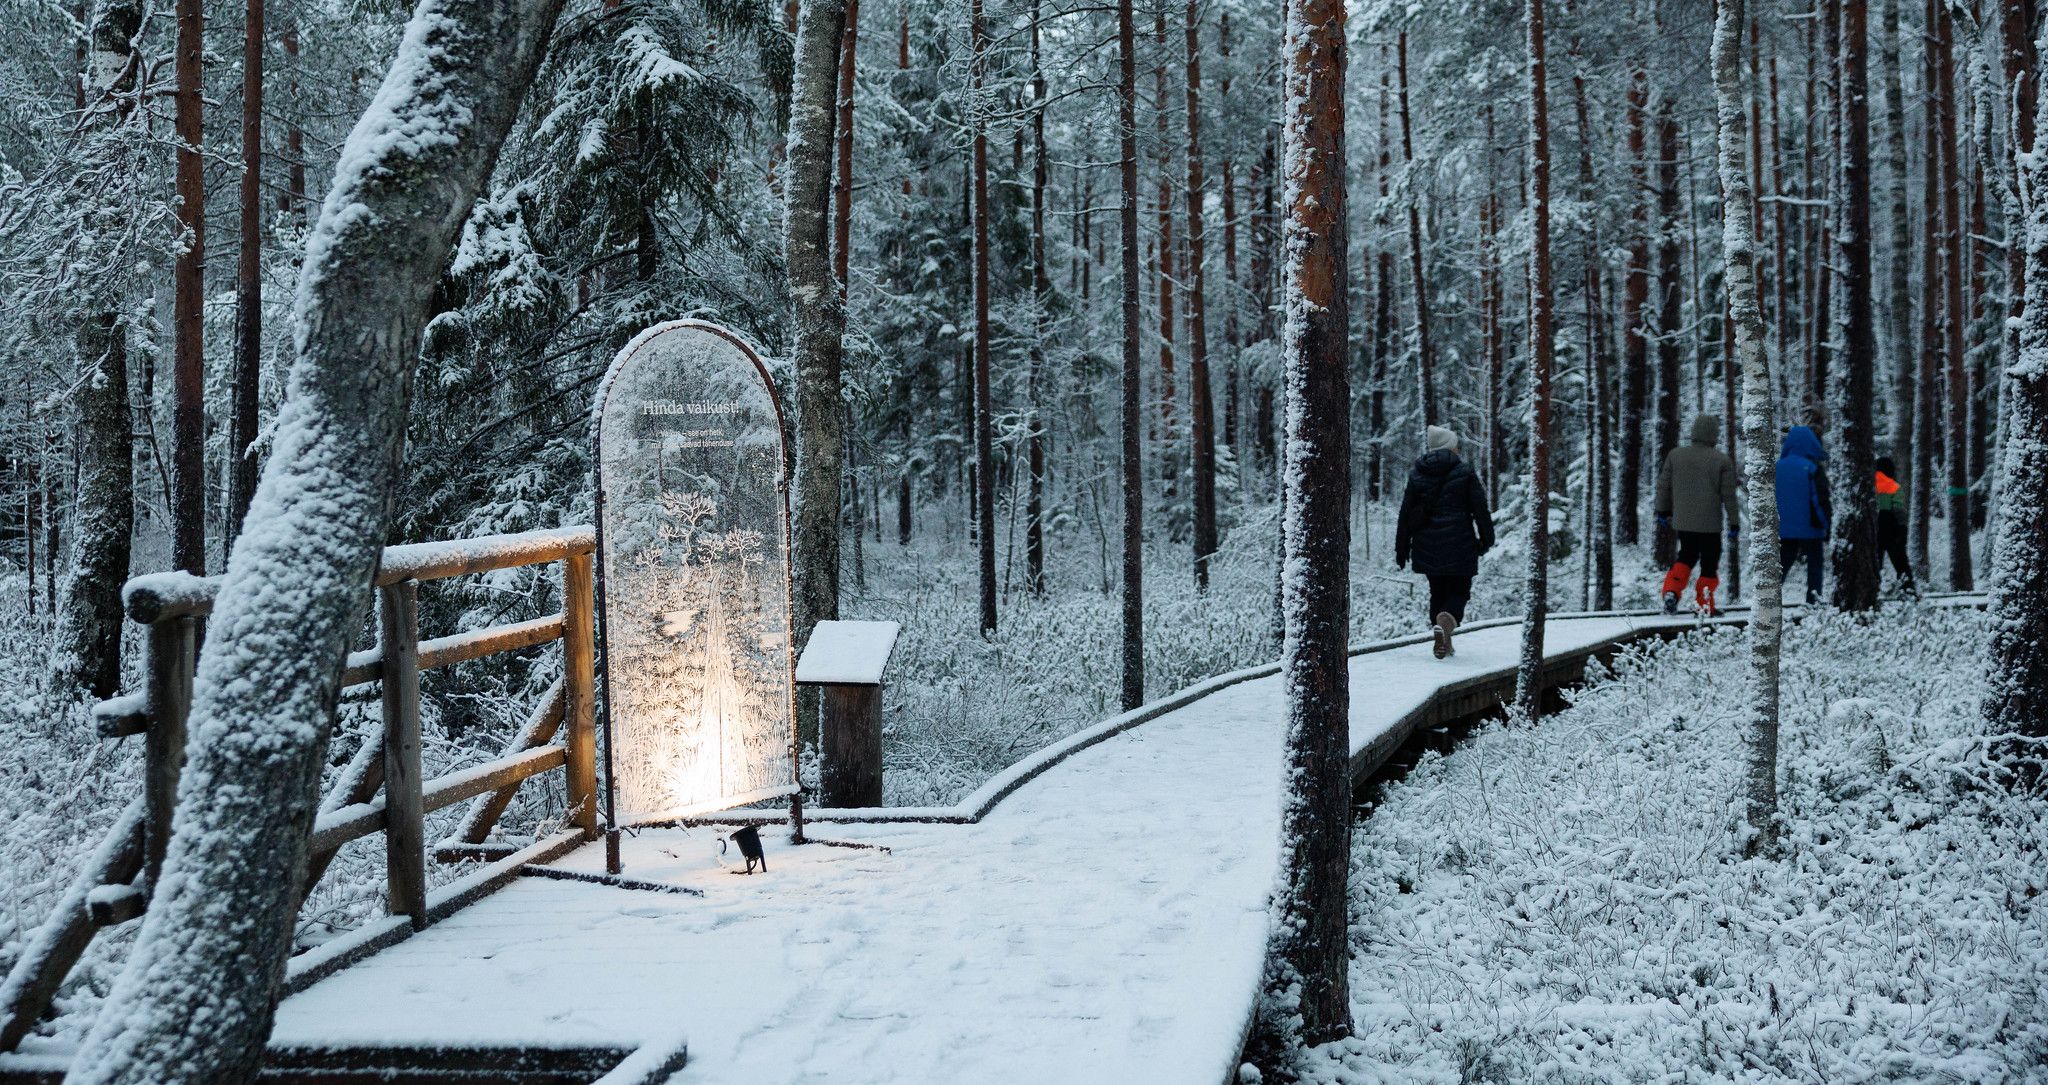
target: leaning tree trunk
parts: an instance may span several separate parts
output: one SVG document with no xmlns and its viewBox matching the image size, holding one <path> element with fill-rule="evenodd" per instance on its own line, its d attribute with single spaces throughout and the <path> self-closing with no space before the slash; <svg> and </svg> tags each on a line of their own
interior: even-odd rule
<svg viewBox="0 0 2048 1085">
<path fill-rule="evenodd" d="M 1990 689 L 1983 708 L 1992 731 L 2012 735 L 1995 750 L 2012 765 L 2022 785 L 2039 787 L 2048 758 L 2048 603 L 2038 586 L 2039 571 L 2048 563 L 2048 163 L 2036 153 L 2035 134 L 2048 119 L 2037 112 L 2033 125 L 2013 128 L 2023 138 L 2018 197 L 2026 213 L 2011 236 L 2024 240 L 2024 299 L 2017 360 L 2006 372 L 2008 434 L 2001 445 L 2001 541 L 1994 551 L 1992 643 L 1988 670 Z M 2048 95 L 2038 95 L 2037 109 L 2048 104 Z"/>
<path fill-rule="evenodd" d="M 1838 440 L 1847 477 L 1834 493 L 1835 530 L 1831 548 L 1835 578 L 1832 602 L 1842 610 L 1863 611 L 1877 607 L 1881 576 L 1874 489 L 1874 416 L 1876 354 L 1871 235 L 1870 190 L 1871 153 L 1869 136 L 1867 0 L 1843 0 L 1842 9 L 1840 82 L 1844 156 L 1839 176 L 1843 187 L 1843 229 L 1839 238 L 1842 292 L 1846 310 L 1842 357 L 1835 363 L 1832 385 Z"/>
<path fill-rule="evenodd" d="M 1285 30 L 1286 321 L 1282 353 L 1287 404 L 1283 678 L 1287 692 L 1287 789 L 1283 804 L 1283 857 L 1276 941 L 1267 979 L 1269 996 L 1293 1017 L 1302 1043 L 1320 1044 L 1349 1034 L 1347 882 L 1350 845 L 1348 626 L 1351 478 L 1345 146 L 1345 12 L 1342 0 L 1292 0 Z"/>
<path fill-rule="evenodd" d="M 1530 721 L 1540 715 L 1543 689 L 1544 637 L 1548 605 L 1549 518 L 1554 304 L 1550 243 L 1550 154 L 1544 0 L 1528 0 L 1527 18 L 1530 82 L 1530 153 L 1529 192 L 1532 231 L 1529 274 L 1530 298 L 1530 506 L 1531 510 L 1527 586 L 1516 699 L 1518 710 Z"/>
<path fill-rule="evenodd" d="M 85 373 L 78 390 L 76 444 L 78 486 L 68 560 L 56 614 L 55 639 L 50 661 L 53 688 L 67 697 L 82 689 L 98 699 L 115 694 L 121 673 L 122 587 L 129 574 L 133 514 L 131 433 L 125 327 L 111 311 L 82 320 L 75 337 Z"/>
<path fill-rule="evenodd" d="M 1745 160 L 1748 136 L 1741 63 L 1741 30 L 1746 0 L 1719 0 L 1712 50 L 1712 65 L 1717 94 L 1725 272 L 1742 378 L 1740 425 L 1744 449 L 1741 466 L 1746 486 L 1745 519 L 1754 538 L 1775 539 L 1779 523 L 1775 495 L 1776 410 L 1773 382 L 1763 347 L 1765 334 L 1755 270 L 1756 238 L 1752 196 Z M 1744 801 L 1749 834 L 1743 850 L 1751 855 L 1775 851 L 1777 835 L 1777 765 L 1780 657 L 1782 636 L 1781 565 L 1769 546 L 1751 546 L 1747 578 L 1754 594 L 1748 633 L 1749 653 L 1744 712 L 1748 765 Z"/>
<path fill-rule="evenodd" d="M 272 451 L 219 590 L 193 690 L 188 752 L 167 854 L 135 946 L 67 1080 L 75 1082 L 209 1085 L 254 1079 L 281 988 L 345 655 L 366 614 L 371 578 L 387 533 L 398 483 L 410 379 L 433 295 L 455 237 L 492 170 L 563 0 L 424 0 L 413 16 L 383 85 L 348 139 L 318 224 L 308 241 L 297 297 L 298 352 Z"/>
<path fill-rule="evenodd" d="M 1118 0 L 1119 85 L 1118 90 L 1119 167 L 1121 191 L 1120 232 L 1122 364 L 1121 471 L 1122 484 L 1121 707 L 1129 711 L 1144 701 L 1143 611 L 1143 536 L 1144 484 L 1142 443 L 1141 315 L 1139 294 L 1137 152 L 1135 128 L 1136 70 L 1133 0 Z"/>
<path fill-rule="evenodd" d="M 807 642 L 816 623 L 838 618 L 841 545 L 840 509 L 843 445 L 841 381 L 845 303 L 830 260 L 830 204 L 836 106 L 836 76 L 845 19 L 845 0 L 803 0 L 798 19 L 784 182 L 785 257 L 793 315 L 792 355 L 796 382 L 796 496 L 792 540 L 794 636 L 798 647 Z M 818 742 L 817 696 L 802 690 L 798 704 L 799 742 L 812 747 Z"/>
</svg>

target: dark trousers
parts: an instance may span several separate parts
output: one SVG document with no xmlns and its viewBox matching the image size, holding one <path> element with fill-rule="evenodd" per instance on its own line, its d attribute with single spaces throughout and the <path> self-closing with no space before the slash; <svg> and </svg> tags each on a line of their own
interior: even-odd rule
<svg viewBox="0 0 2048 1085">
<path fill-rule="evenodd" d="M 1676 561 L 1695 570 L 1697 576 L 1703 579 L 1718 579 L 1718 565 L 1722 549 L 1721 536 L 1715 532 L 1678 531 Z"/>
<path fill-rule="evenodd" d="M 1878 514 L 1877 524 L 1878 538 L 1881 547 L 1898 577 L 1909 583 L 1913 580 L 1907 549 L 1907 528 L 1904 516 L 1896 510 L 1881 510 Z"/>
<path fill-rule="evenodd" d="M 1430 592 L 1429 607 L 1427 618 L 1433 621 L 1437 614 L 1448 613 L 1460 624 L 1464 622 L 1465 609 L 1471 594 L 1472 577 L 1440 575 L 1427 575 Z"/>
<path fill-rule="evenodd" d="M 1794 562 L 1803 556 L 1806 561 L 1806 594 L 1809 602 L 1818 602 L 1822 590 L 1825 548 L 1823 539 L 1781 539 L 1781 568 L 1788 572 Z"/>
</svg>

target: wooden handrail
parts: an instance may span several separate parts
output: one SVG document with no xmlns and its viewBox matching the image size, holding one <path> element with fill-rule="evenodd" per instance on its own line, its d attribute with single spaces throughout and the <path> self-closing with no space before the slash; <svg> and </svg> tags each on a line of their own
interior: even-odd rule
<svg viewBox="0 0 2048 1085">
<path fill-rule="evenodd" d="M 382 587 L 405 580 L 423 581 L 563 560 L 571 556 L 595 553 L 595 531 L 585 526 L 386 547 L 372 584 Z M 123 589 L 124 606 L 130 619 L 148 625 L 180 616 L 203 616 L 211 611 L 223 576 L 200 577 L 178 571 L 135 576 Z"/>
<path fill-rule="evenodd" d="M 536 619 L 490 627 L 483 630 L 420 641 L 417 646 L 416 668 L 423 671 L 548 643 L 560 639 L 563 634 L 563 615 L 558 613 Z M 350 653 L 342 681 L 344 687 L 379 681 L 383 675 L 382 653 L 379 648 Z"/>
<path fill-rule="evenodd" d="M 570 820 L 583 840 L 596 836 L 593 529 L 572 528 L 386 548 L 374 581 L 379 600 L 378 646 L 348 656 L 343 685 L 380 682 L 384 726 L 372 734 L 314 823 L 303 900 L 344 843 L 380 833 L 384 834 L 389 910 L 420 927 L 434 916 L 426 877 L 425 814 L 479 798 L 460 826 L 464 843 L 483 843 L 524 779 L 564 768 Z M 165 852 L 185 750 L 202 620 L 211 610 L 223 579 L 164 572 L 133 578 L 123 589 L 128 618 L 149 627 L 145 689 L 111 698 L 94 708 L 104 736 L 145 735 L 144 791 L 72 893 L 38 933 L 33 962 L 25 957 L 0 992 L 0 1051 L 6 1051 L 34 1021 L 100 926 L 110 926 L 139 916 Z M 430 780 L 422 780 L 419 671 L 562 640 L 564 671 L 499 758 Z M 561 561 L 562 613 L 424 641 L 418 639 L 417 584 L 425 580 Z"/>
<path fill-rule="evenodd" d="M 435 779 L 422 789 L 418 806 L 422 814 L 433 812 L 462 801 L 506 788 L 530 777 L 565 765 L 566 748 L 559 744 L 549 744 L 504 757 Z M 313 855 L 326 855 L 354 840 L 369 836 L 388 828 L 387 799 L 381 797 L 339 808 L 319 815 L 308 848 Z"/>
</svg>

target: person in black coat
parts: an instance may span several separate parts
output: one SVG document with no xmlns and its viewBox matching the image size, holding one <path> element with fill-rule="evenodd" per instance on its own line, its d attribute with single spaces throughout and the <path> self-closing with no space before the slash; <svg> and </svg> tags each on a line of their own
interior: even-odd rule
<svg viewBox="0 0 2048 1085">
<path fill-rule="evenodd" d="M 1427 427 L 1427 451 L 1413 464 L 1403 497 L 1395 541 L 1397 568 L 1413 563 L 1413 569 L 1427 578 L 1430 589 L 1429 609 L 1437 659 L 1452 654 L 1451 636 L 1463 618 L 1480 557 L 1495 543 L 1495 532 L 1484 488 L 1474 471 L 1459 458 L 1457 434 L 1441 426 Z"/>
</svg>

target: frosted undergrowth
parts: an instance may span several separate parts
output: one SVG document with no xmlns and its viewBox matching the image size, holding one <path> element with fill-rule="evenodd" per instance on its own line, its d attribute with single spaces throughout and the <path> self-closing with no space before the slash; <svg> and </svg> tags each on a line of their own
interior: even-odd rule
<svg viewBox="0 0 2048 1085">
<path fill-rule="evenodd" d="M 1702 633 L 1621 658 L 1614 674 L 1540 727 L 1491 726 L 1445 757 L 1428 756 L 1356 830 L 1352 879 L 1354 1039 L 1314 1052 L 1304 1078 L 1319 1082 L 2048 1081 L 2048 866 L 2048 812 L 1989 785 L 1979 733 L 1981 613 L 1891 608 L 1869 626 L 1832 615 L 1788 626 L 1781 768 L 1789 852 L 1777 863 L 1730 860 L 1739 823 L 1741 632 Z"/>
</svg>

